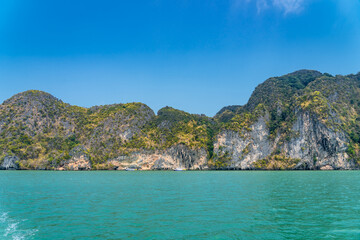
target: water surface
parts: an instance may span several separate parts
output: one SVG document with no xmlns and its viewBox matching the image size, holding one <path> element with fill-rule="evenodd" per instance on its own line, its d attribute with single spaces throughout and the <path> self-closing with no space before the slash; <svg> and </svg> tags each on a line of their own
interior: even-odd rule
<svg viewBox="0 0 360 240">
<path fill-rule="evenodd" d="M 360 239 L 360 171 L 294 171 L 290 172 L 234 171 L 173 172 L 168 171 L 144 172 L 101 171 L 85 172 L 20 171 L 0 171 L 0 239 Z"/>
</svg>

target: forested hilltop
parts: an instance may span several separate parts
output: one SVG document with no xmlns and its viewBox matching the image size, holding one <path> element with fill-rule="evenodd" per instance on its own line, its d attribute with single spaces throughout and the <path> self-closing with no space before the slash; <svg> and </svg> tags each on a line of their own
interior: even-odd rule
<svg viewBox="0 0 360 240">
<path fill-rule="evenodd" d="M 346 76 L 325 74 L 315 71 L 301 70 L 284 76 L 270 78 L 255 89 L 247 104 L 240 106 L 229 106 L 222 109 L 213 117 L 188 113 L 169 107 L 161 108 L 156 115 L 147 105 L 140 103 L 115 104 L 85 108 L 70 105 L 45 92 L 32 90 L 20 93 L 3 102 L 0 106 L 0 169 L 37 169 L 72 170 L 121 169 L 132 167 L 145 170 L 182 168 L 195 169 L 358 169 L 360 165 L 359 145 L 360 141 L 360 74 Z"/>
</svg>

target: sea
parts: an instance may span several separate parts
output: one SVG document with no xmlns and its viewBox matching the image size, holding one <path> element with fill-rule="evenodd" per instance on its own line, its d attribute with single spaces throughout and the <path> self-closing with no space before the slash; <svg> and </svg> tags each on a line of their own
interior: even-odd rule
<svg viewBox="0 0 360 240">
<path fill-rule="evenodd" d="M 0 171 L 0 239 L 151 239 L 360 239 L 360 171 L 177 171 L 86 171 L 82 172 L 38 171 Z"/>
</svg>

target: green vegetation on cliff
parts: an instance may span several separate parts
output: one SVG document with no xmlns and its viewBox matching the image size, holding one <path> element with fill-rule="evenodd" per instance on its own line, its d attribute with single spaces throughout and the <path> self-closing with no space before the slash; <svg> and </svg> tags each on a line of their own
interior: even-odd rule
<svg viewBox="0 0 360 240">
<path fill-rule="evenodd" d="M 159 110 L 157 116 L 153 117 L 141 130 L 137 135 L 126 144 L 127 147 L 134 148 L 135 150 L 139 148 L 152 149 L 164 149 L 178 144 L 182 144 L 189 147 L 191 149 L 198 149 L 202 148 L 207 149 L 210 156 L 212 153 L 212 146 L 214 134 L 213 132 L 216 127 L 216 123 L 210 118 L 203 115 L 190 114 L 170 107 L 166 107 Z"/>
<path fill-rule="evenodd" d="M 245 138 L 259 118 L 264 118 L 270 141 L 276 141 L 277 149 L 298 135 L 292 128 L 299 113 L 308 113 L 315 120 L 327 126 L 334 131 L 343 131 L 348 139 L 347 154 L 360 165 L 360 75 L 333 76 L 315 71 L 301 70 L 284 76 L 270 78 L 257 87 L 246 105 L 224 107 L 213 118 L 203 115 L 191 114 L 169 107 L 165 107 L 159 110 L 156 116 L 146 104 L 138 103 L 116 104 L 84 108 L 67 104 L 45 92 L 32 90 L 17 94 L 0 105 L 0 163 L 6 156 L 13 155 L 19 157 L 21 168 L 44 168 L 51 169 L 62 165 L 70 159 L 70 151 L 78 146 L 83 146 L 93 166 L 104 164 L 107 160 L 141 151 L 161 151 L 177 145 L 183 145 L 192 150 L 204 149 L 208 154 L 209 166 L 213 168 L 227 168 L 231 163 L 231 157 L 228 152 L 214 153 L 214 145 L 218 134 L 224 131 L 233 131 Z M 281 152 L 274 151 L 271 155 L 257 162 L 254 167 L 261 169 L 288 169 L 298 162 Z"/>
<path fill-rule="evenodd" d="M 323 124 L 334 131 L 339 131 L 344 132 L 349 142 L 347 154 L 360 165 L 360 74 L 343 76 L 339 75 L 335 76 L 326 73 L 322 74 L 316 71 L 302 70 L 283 76 L 270 78 L 256 88 L 246 105 L 242 106 L 232 106 L 223 108 L 215 117 L 220 123 L 222 129 L 240 132 L 240 136 L 245 137 L 244 133 L 249 132 L 253 123 L 261 117 L 266 118 L 270 140 L 278 142 L 276 149 L 281 149 L 285 143 L 298 136 L 299 133 L 293 130 L 293 126 L 300 113 L 306 113 L 310 114 L 311 118 Z M 275 149 L 271 156 L 276 156 L 257 161 L 255 168 L 265 169 L 282 168 L 286 169 L 293 167 L 293 161 L 282 153 L 277 153 Z"/>
<path fill-rule="evenodd" d="M 141 103 L 117 104 L 93 107 L 88 109 L 66 104 L 46 93 L 39 91 L 32 90 L 18 94 L 3 103 L 0 107 L 0 157 L 3 158 L 7 155 L 14 155 L 20 157 L 23 168 L 51 168 L 61 165 L 70 158 L 70 150 L 79 145 L 83 146 L 89 150 L 88 154 L 93 165 L 104 163 L 110 159 L 133 152 L 144 150 L 152 151 L 165 149 L 175 145 L 181 144 L 193 149 L 205 149 L 210 157 L 212 154 L 215 123 L 212 119 L 203 115 L 194 115 L 168 107 L 160 109 L 157 117 L 149 107 Z"/>
</svg>

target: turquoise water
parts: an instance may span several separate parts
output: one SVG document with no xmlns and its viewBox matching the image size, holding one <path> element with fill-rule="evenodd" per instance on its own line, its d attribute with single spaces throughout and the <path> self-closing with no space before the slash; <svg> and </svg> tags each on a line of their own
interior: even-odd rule
<svg viewBox="0 0 360 240">
<path fill-rule="evenodd" d="M 310 171 L 278 172 L 211 171 L 197 172 L 75 172 L 29 171 L 0 171 L 0 239 L 360 239 L 360 171 L 344 171 L 314 172 Z"/>
</svg>

